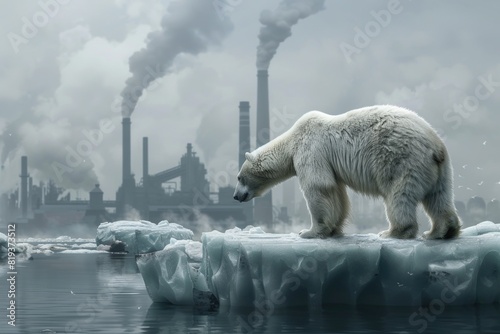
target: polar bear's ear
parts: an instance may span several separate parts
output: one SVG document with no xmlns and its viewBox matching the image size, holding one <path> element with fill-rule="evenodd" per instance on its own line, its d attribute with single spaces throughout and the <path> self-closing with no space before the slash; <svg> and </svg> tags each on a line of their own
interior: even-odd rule
<svg viewBox="0 0 500 334">
<path fill-rule="evenodd" d="M 247 160 L 252 163 L 253 163 L 257 160 L 256 159 L 251 153 L 247 152 L 245 154 L 246 161 Z"/>
</svg>

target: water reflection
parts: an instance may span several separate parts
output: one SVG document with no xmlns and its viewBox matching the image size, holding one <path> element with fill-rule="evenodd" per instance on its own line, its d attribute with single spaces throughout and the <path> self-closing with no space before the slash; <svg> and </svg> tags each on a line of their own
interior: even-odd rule
<svg viewBox="0 0 500 334">
<path fill-rule="evenodd" d="M 122 254 L 54 254 L 50 256 L 35 253 L 33 261 L 19 261 L 16 302 L 18 306 L 18 325 L 15 329 L 7 326 L 4 320 L 5 312 L 1 314 L 0 333 L 39 333 L 46 329 L 59 333 L 255 333 L 438 333 L 452 331 L 456 333 L 500 332 L 500 305 L 488 305 L 461 307 L 447 307 L 433 314 L 414 307 L 355 307 L 336 305 L 324 309 L 308 310 L 298 309 L 278 310 L 264 304 L 252 309 L 222 309 L 216 310 L 196 309 L 152 302 L 148 296 L 133 256 Z M 1 287 L 0 310 L 5 310 L 7 306 L 3 282 Z M 6 271 L 0 270 L 0 281 L 5 282 Z"/>
<path fill-rule="evenodd" d="M 458 333 L 495 333 L 500 331 L 500 305 L 489 305 L 465 307 L 455 307 L 444 310 L 441 314 L 434 316 L 428 315 L 425 322 L 410 322 L 410 316 L 415 312 L 419 312 L 419 308 L 400 307 L 396 308 L 380 307 L 354 307 L 342 305 L 331 306 L 327 309 L 314 310 L 290 309 L 284 310 L 256 309 L 220 310 L 216 312 L 201 312 L 188 307 L 177 307 L 167 304 L 153 303 L 149 308 L 143 323 L 144 333 L 152 334 L 160 333 L 164 334 L 169 333 L 441 333 L 451 331 Z"/>
</svg>

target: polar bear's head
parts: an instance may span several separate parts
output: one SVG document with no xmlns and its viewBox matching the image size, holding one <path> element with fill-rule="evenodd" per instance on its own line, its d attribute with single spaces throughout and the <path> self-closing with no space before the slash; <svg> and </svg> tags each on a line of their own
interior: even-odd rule
<svg viewBox="0 0 500 334">
<path fill-rule="evenodd" d="M 233 198 L 241 202 L 247 202 L 258 196 L 262 196 L 273 185 L 266 176 L 267 171 L 263 168 L 262 159 L 254 153 L 247 153 L 245 155 L 246 160 L 243 164 L 237 176 L 238 182 L 234 193 Z"/>
</svg>

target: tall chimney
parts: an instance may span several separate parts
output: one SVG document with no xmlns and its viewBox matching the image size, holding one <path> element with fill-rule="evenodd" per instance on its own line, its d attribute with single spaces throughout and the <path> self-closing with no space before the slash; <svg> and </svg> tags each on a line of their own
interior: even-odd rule
<svg viewBox="0 0 500 334">
<path fill-rule="evenodd" d="M 135 198 L 134 193 L 135 182 L 131 173 L 131 122 L 130 117 L 123 117 L 122 124 L 122 136 L 123 134 L 122 142 L 123 140 L 122 146 L 123 152 L 122 157 L 123 161 L 122 172 L 122 177 L 123 179 L 121 189 L 122 194 L 121 195 L 120 202 L 117 207 L 117 212 L 124 217 L 126 211 L 128 207 L 133 207 Z"/>
<path fill-rule="evenodd" d="M 148 141 L 148 137 L 143 137 L 143 148 L 142 146 L 143 154 L 143 195 L 143 200 L 141 208 L 141 216 L 145 219 L 149 219 L 149 166 Z"/>
<path fill-rule="evenodd" d="M 239 167 L 241 167 L 245 160 L 245 153 L 251 151 L 250 146 L 250 105 L 248 101 L 240 101 L 239 106 Z"/>
<path fill-rule="evenodd" d="M 257 109 L 256 144 L 257 148 L 269 142 L 270 138 L 269 102 L 268 89 L 268 70 L 258 70 L 257 75 L 258 80 L 257 83 Z M 255 222 L 267 225 L 268 227 L 272 227 L 273 222 L 272 199 L 272 194 L 270 190 L 266 195 L 255 199 L 254 214 L 254 218 Z"/>
<path fill-rule="evenodd" d="M 239 166 L 240 168 L 245 161 L 245 153 L 251 151 L 250 144 L 250 105 L 248 101 L 240 101 L 239 106 Z M 246 218 L 245 226 L 238 226 L 243 228 L 249 224 L 254 224 L 253 201 L 246 203 L 240 203 L 244 206 L 243 211 Z"/>
<path fill-rule="evenodd" d="M 123 185 L 125 185 L 129 179 L 131 175 L 131 122 L 130 117 L 124 117 L 122 123 L 122 130 L 123 140 L 122 138 L 123 143 L 122 147 L 123 151 L 122 157 L 123 161 L 122 160 L 123 166 L 122 171 Z"/>
<path fill-rule="evenodd" d="M 21 159 L 21 176 L 20 174 L 21 182 L 21 201 L 20 205 L 21 209 L 21 214 L 22 218 L 26 218 L 27 216 L 28 200 L 28 180 L 29 176 L 28 171 L 28 161 L 27 156 L 22 156 Z"/>
<path fill-rule="evenodd" d="M 149 170 L 148 163 L 148 137 L 143 137 L 143 184 L 145 184 L 147 179 L 149 175 L 149 173 L 148 168 Z"/>
<path fill-rule="evenodd" d="M 268 70 L 258 70 L 257 75 L 258 79 L 257 86 L 257 110 L 256 127 L 257 133 L 256 142 L 257 148 L 269 142 L 270 138 L 269 104 L 268 87 Z"/>
</svg>

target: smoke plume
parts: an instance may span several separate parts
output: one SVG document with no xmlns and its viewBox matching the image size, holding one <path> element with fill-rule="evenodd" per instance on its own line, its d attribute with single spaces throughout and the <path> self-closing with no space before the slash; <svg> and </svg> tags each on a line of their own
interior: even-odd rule
<svg viewBox="0 0 500 334">
<path fill-rule="evenodd" d="M 272 59 L 281 43 L 286 39 L 291 36 L 291 29 L 298 21 L 316 13 L 324 9 L 324 0 L 284 0 L 279 5 L 277 9 L 273 12 L 266 10 L 261 13 L 260 21 L 263 25 L 259 34 L 259 44 L 257 50 L 257 61 L 256 65 L 259 70 L 267 70 Z"/>
<path fill-rule="evenodd" d="M 184 53 L 196 55 L 207 50 L 210 45 L 219 45 L 232 29 L 232 25 L 229 20 L 221 18 L 217 13 L 212 1 L 202 0 L 179 0 L 170 3 L 166 13 L 161 22 L 161 30 L 153 32 L 148 35 L 146 47 L 133 54 L 129 60 L 129 68 L 132 75 L 126 82 L 126 86 L 121 94 L 123 98 L 122 107 L 122 115 L 127 117 L 131 115 L 136 105 L 138 100 L 153 81 L 164 76 L 169 70 L 177 56 Z"/>
</svg>

